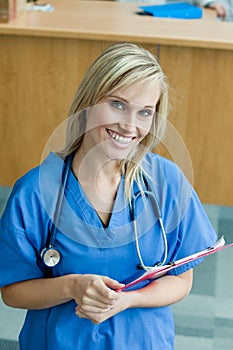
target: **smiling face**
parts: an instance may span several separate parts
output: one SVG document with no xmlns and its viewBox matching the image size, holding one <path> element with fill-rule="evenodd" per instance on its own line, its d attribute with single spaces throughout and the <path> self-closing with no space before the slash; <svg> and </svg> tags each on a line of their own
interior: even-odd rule
<svg viewBox="0 0 233 350">
<path fill-rule="evenodd" d="M 156 109 L 156 105 L 160 96 L 160 87 L 158 83 L 154 87 L 145 89 L 142 85 L 132 86 L 125 89 L 120 89 L 100 100 L 98 104 L 90 108 L 87 113 L 87 119 L 86 132 L 83 141 L 85 152 L 95 149 L 110 160 L 114 160 L 125 159 L 130 152 L 138 145 L 149 132 L 151 128 Z"/>
</svg>

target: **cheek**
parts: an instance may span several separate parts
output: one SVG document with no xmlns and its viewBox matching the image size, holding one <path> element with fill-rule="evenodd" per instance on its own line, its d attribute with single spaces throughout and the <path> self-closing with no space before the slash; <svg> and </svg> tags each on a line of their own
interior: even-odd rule
<svg viewBox="0 0 233 350">
<path fill-rule="evenodd" d="M 151 130 L 152 125 L 153 121 L 153 119 L 149 119 L 147 120 L 142 122 L 138 124 L 138 129 L 140 130 L 140 134 L 141 138 L 143 138 L 148 135 Z"/>
<path fill-rule="evenodd" d="M 106 118 L 104 113 L 99 113 L 91 112 L 93 113 L 88 113 L 87 115 L 86 132 L 90 132 L 95 129 L 97 129 L 101 127 L 106 124 Z"/>
<path fill-rule="evenodd" d="M 88 131 L 95 128 L 102 127 L 107 126 L 105 125 L 113 124 L 118 122 L 115 114 L 110 112 L 106 105 L 102 104 L 104 105 L 96 105 L 90 108 L 87 112 L 87 118 L 86 131 Z"/>
</svg>

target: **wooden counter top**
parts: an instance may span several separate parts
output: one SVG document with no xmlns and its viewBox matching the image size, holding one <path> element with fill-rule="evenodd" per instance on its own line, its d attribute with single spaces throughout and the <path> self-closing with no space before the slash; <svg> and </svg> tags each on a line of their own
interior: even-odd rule
<svg viewBox="0 0 233 350">
<path fill-rule="evenodd" d="M 16 20 L 6 24 L 0 24 L 0 34 L 48 37 L 69 38 L 112 41 L 128 41 L 152 44 L 172 45 L 192 47 L 233 50 L 233 23 L 221 22 L 215 19 L 214 11 L 210 10 L 204 10 L 204 19 L 198 20 L 160 19 L 149 16 L 141 16 L 136 14 L 138 7 L 138 3 L 127 3 L 96 1 L 60 0 L 52 0 L 50 3 L 54 6 L 55 10 L 47 13 L 39 11 L 29 11 L 19 16 Z"/>
</svg>

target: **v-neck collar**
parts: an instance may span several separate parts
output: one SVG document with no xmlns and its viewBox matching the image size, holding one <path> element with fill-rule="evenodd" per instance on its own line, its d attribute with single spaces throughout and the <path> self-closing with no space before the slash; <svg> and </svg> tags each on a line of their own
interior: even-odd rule
<svg viewBox="0 0 233 350">
<path fill-rule="evenodd" d="M 129 212 L 129 204 L 126 203 L 124 192 L 124 178 L 122 177 L 119 185 L 114 204 L 113 212 L 108 227 L 104 228 L 101 221 L 92 205 L 88 200 L 83 192 L 81 187 L 71 170 L 69 170 L 67 181 L 66 180 L 65 195 L 61 208 L 59 224 L 59 231 L 69 238 L 81 244 L 99 248 L 106 248 L 120 246 L 127 244 L 133 240 L 133 228 Z M 54 153 L 50 153 L 43 163 L 41 164 L 40 175 L 41 194 L 45 208 L 50 218 L 53 218 L 62 175 L 64 162 L 59 156 Z"/>
</svg>

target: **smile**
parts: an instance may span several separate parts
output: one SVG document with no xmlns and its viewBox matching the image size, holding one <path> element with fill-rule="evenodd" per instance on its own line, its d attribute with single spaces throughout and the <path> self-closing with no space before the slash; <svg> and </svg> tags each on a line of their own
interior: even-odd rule
<svg viewBox="0 0 233 350">
<path fill-rule="evenodd" d="M 128 137 L 120 135 L 119 134 L 108 129 L 106 129 L 107 133 L 109 134 L 111 138 L 118 142 L 123 144 L 127 144 L 131 142 L 134 137 Z"/>
</svg>

